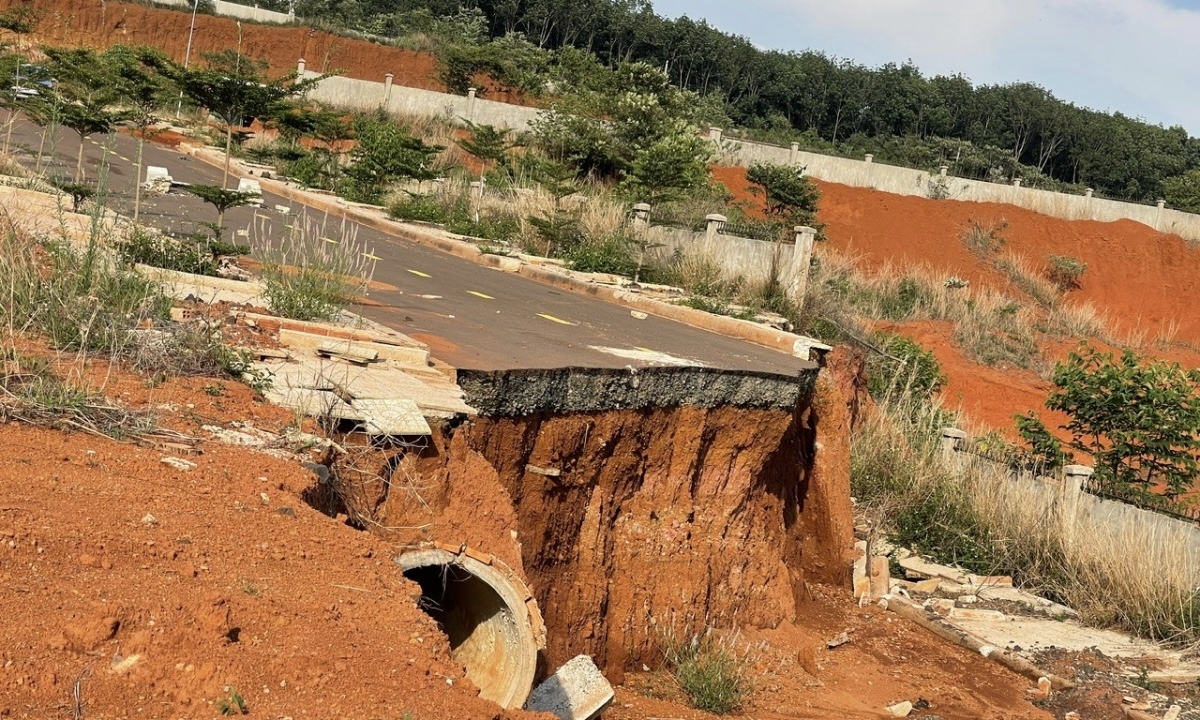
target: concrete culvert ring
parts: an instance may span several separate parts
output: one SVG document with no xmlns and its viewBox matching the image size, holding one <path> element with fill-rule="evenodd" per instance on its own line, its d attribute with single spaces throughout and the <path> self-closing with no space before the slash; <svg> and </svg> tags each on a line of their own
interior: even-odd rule
<svg viewBox="0 0 1200 720">
<path fill-rule="evenodd" d="M 530 693 L 536 672 L 538 651 L 545 643 L 540 615 L 525 584 L 508 568 L 495 561 L 482 562 L 468 555 L 439 548 L 420 548 L 402 552 L 396 561 L 406 577 L 418 583 L 422 590 L 421 607 L 439 623 L 449 640 L 453 657 L 464 666 L 468 677 L 480 690 L 480 697 L 493 701 L 507 709 L 521 707 Z"/>
</svg>

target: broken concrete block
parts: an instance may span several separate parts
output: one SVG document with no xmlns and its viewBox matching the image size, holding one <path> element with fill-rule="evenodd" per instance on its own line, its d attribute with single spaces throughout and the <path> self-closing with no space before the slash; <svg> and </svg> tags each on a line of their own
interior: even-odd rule
<svg viewBox="0 0 1200 720">
<path fill-rule="evenodd" d="M 872 595 L 872 599 L 877 599 L 882 597 L 890 592 L 890 571 L 888 558 L 883 556 L 875 556 L 871 558 L 869 568 L 870 586 Z"/>
<path fill-rule="evenodd" d="M 941 582 L 943 582 L 938 578 L 931 578 L 914 583 L 911 587 L 912 591 L 924 594 L 931 594 L 937 591 Z"/>
<path fill-rule="evenodd" d="M 865 576 L 854 577 L 853 584 L 853 596 L 855 600 L 860 600 L 863 598 L 869 598 L 871 594 L 871 588 L 870 579 Z"/>
<path fill-rule="evenodd" d="M 173 183 L 173 179 L 166 168 L 155 166 L 148 166 L 146 170 L 146 179 L 142 186 L 148 195 L 165 195 L 170 189 Z"/>
<path fill-rule="evenodd" d="M 980 576 L 972 574 L 968 576 L 969 584 L 980 587 L 1013 587 L 1013 580 L 1011 576 Z"/>
<path fill-rule="evenodd" d="M 938 577 L 961 584 L 967 584 L 969 579 L 966 573 L 958 569 L 925 561 L 918 557 L 914 556 L 898 560 L 901 567 L 913 574 L 928 578 Z"/>
<path fill-rule="evenodd" d="M 252 194 L 262 197 L 262 192 L 261 185 L 259 181 L 251 178 L 240 178 L 237 190 L 239 192 Z"/>
<path fill-rule="evenodd" d="M 1181 713 L 1181 706 L 1172 704 L 1163 716 L 1163 720 L 1177 720 Z"/>
<path fill-rule="evenodd" d="M 853 579 L 867 576 L 866 540 L 854 542 L 854 548 Z"/>
<path fill-rule="evenodd" d="M 535 712 L 549 712 L 564 720 L 589 720 L 598 716 L 613 701 L 614 695 L 612 687 L 604 677 L 589 656 L 580 654 L 565 664 L 533 691 L 526 703 L 525 709 Z"/>
<path fill-rule="evenodd" d="M 913 709 L 913 704 L 909 701 L 904 701 L 888 707 L 886 709 L 891 716 L 895 717 L 908 717 Z"/>
<path fill-rule="evenodd" d="M 926 602 L 926 607 L 933 612 L 943 617 L 948 617 L 955 607 L 954 601 L 946 598 L 936 598 Z"/>
</svg>

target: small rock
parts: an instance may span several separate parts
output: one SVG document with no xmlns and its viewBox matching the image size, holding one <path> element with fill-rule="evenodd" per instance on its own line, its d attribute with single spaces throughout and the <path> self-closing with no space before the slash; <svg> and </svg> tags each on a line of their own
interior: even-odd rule
<svg viewBox="0 0 1200 720">
<path fill-rule="evenodd" d="M 832 649 L 851 642 L 851 641 L 847 633 L 843 631 L 833 638 L 827 641 L 827 648 Z"/>
<path fill-rule="evenodd" d="M 260 493 L 259 497 L 261 501 L 264 506 L 269 505 L 269 496 L 265 493 Z"/>
<path fill-rule="evenodd" d="M 295 511 L 290 507 L 280 507 L 275 511 L 280 515 L 294 519 L 296 516 Z"/>
<path fill-rule="evenodd" d="M 885 709 L 894 717 L 908 717 L 913 709 L 913 704 L 908 701 L 904 701 L 888 707 Z"/>
<path fill-rule="evenodd" d="M 146 515 L 141 518 L 141 524 L 148 526 L 155 526 L 158 522 L 157 518 L 148 512 Z"/>
<path fill-rule="evenodd" d="M 648 314 L 644 312 L 635 310 L 631 310 L 630 314 L 634 319 L 644 320 L 648 318 Z"/>
<path fill-rule="evenodd" d="M 955 606 L 954 601 L 946 598 L 934 598 L 927 602 L 926 607 L 942 617 L 946 617 L 951 613 Z"/>
<path fill-rule="evenodd" d="M 1181 707 L 1178 705 L 1172 705 L 1166 712 L 1163 717 L 1163 720 L 1177 720 L 1181 713 Z"/>
<path fill-rule="evenodd" d="M 179 470 L 184 471 L 189 471 L 197 466 L 195 463 L 184 459 L 171 456 L 165 456 L 160 459 L 162 463 Z"/>
<path fill-rule="evenodd" d="M 959 596 L 958 601 L 967 604 L 973 604 L 978 602 L 978 597 L 973 594 L 966 594 Z"/>
</svg>

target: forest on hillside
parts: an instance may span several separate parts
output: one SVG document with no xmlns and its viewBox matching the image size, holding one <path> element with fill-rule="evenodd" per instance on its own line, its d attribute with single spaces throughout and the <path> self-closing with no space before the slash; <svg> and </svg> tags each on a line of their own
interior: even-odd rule
<svg viewBox="0 0 1200 720">
<path fill-rule="evenodd" d="M 1200 211 L 1200 143 L 1181 127 L 1163 128 L 1120 113 L 1104 113 L 1067 103 L 1033 82 L 978 86 L 962 75 L 926 77 L 911 62 L 871 68 L 815 50 L 792 52 L 759 49 L 748 39 L 686 17 L 671 19 L 656 14 L 649 0 L 297 0 L 296 13 L 307 20 L 382 37 L 438 54 L 444 80 L 452 90 L 463 91 L 474 73 L 485 72 L 532 95 L 561 94 L 579 86 L 594 91 L 604 72 L 629 62 L 643 62 L 665 70 L 674 83 L 701 96 L 703 122 L 743 130 L 746 137 L 782 143 L 797 141 L 806 149 L 855 157 L 870 152 L 880 161 L 934 170 L 945 163 L 954 175 L 1004 182 L 1020 177 L 1027 186 L 1073 191 L 1092 186 L 1102 196 L 1148 203 L 1164 196 L 1173 207 Z"/>
</svg>

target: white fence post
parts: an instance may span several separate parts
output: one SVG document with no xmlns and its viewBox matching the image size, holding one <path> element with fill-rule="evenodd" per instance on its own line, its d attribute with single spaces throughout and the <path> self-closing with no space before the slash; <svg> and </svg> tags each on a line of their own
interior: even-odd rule
<svg viewBox="0 0 1200 720">
<path fill-rule="evenodd" d="M 715 237 L 723 228 L 727 221 L 727 217 L 720 214 L 713 213 L 706 216 L 706 235 L 708 240 L 712 241 Z"/>
<path fill-rule="evenodd" d="M 943 456 L 947 463 L 956 469 L 960 469 L 962 464 L 961 459 L 958 454 L 968 436 L 966 432 L 960 429 L 951 427 L 944 427 L 941 431 L 941 443 Z"/>
<path fill-rule="evenodd" d="M 385 75 L 384 90 L 383 104 L 386 109 L 390 101 L 390 95 L 391 95 L 394 78 L 394 74 L 389 72 Z"/>
<path fill-rule="evenodd" d="M 632 208 L 633 218 L 632 218 L 634 228 L 641 231 L 648 230 L 650 214 L 652 207 L 649 203 L 637 203 Z"/>
<path fill-rule="evenodd" d="M 789 289 L 792 299 L 798 306 L 802 306 L 806 293 L 812 253 L 816 232 L 814 228 L 806 226 L 796 226 L 794 230 L 795 234 L 795 243 L 792 266 L 793 276 L 791 285 Z"/>
</svg>

